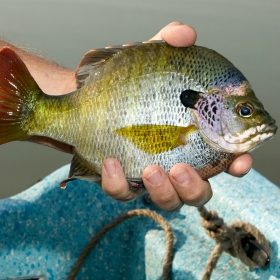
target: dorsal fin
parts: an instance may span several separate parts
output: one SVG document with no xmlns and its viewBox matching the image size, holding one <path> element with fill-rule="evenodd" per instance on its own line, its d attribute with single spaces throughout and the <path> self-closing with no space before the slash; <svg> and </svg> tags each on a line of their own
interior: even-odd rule
<svg viewBox="0 0 280 280">
<path fill-rule="evenodd" d="M 160 43 L 164 42 L 159 40 L 157 41 L 152 41 L 142 42 L 132 43 L 116 46 L 109 46 L 105 48 L 101 49 L 95 49 L 91 50 L 84 55 L 79 64 L 76 71 L 76 79 L 77 89 L 81 88 L 83 86 L 86 79 L 90 74 L 91 72 L 104 64 L 107 60 L 111 58 L 116 54 L 124 50 L 124 49 L 144 44 L 153 43 Z"/>
<path fill-rule="evenodd" d="M 83 86 L 86 79 L 90 74 L 93 70 L 99 67 L 105 63 L 108 59 L 112 57 L 122 49 L 119 48 L 110 49 L 95 49 L 88 52 L 82 58 L 76 71 L 76 79 L 77 89 L 81 88 Z"/>
</svg>

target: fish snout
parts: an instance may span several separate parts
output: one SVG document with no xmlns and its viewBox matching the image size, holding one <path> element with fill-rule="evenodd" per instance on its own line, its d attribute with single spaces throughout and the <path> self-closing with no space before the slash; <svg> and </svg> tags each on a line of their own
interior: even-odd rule
<svg viewBox="0 0 280 280">
<path fill-rule="evenodd" d="M 275 120 L 271 118 L 270 121 L 264 124 L 260 125 L 257 126 L 257 130 L 259 133 L 263 133 L 272 132 L 275 134 L 276 132 L 278 127 L 277 127 Z"/>
</svg>

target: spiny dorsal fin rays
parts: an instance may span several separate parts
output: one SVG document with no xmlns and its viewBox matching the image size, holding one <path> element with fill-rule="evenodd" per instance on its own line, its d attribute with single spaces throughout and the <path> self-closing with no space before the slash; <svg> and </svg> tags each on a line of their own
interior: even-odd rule
<svg viewBox="0 0 280 280">
<path fill-rule="evenodd" d="M 84 55 L 79 64 L 76 71 L 76 79 L 77 89 L 81 88 L 83 86 L 86 79 L 92 72 L 93 71 L 103 65 L 107 60 L 111 58 L 116 54 L 123 50 L 131 47 L 138 46 L 143 44 L 156 43 L 163 43 L 163 41 L 157 40 L 153 40 L 155 41 L 138 42 L 134 43 L 130 43 L 122 45 L 113 46 L 109 46 L 105 48 L 101 49 L 95 49 L 91 50 Z"/>
<path fill-rule="evenodd" d="M 108 49 L 92 50 L 86 53 L 83 57 L 76 71 L 76 79 L 77 89 L 81 88 L 83 86 L 86 79 L 94 70 L 104 64 L 108 59 L 112 57 L 122 49 L 118 49 L 116 48 L 114 49 Z"/>
<path fill-rule="evenodd" d="M 186 135 L 193 132 L 198 129 L 193 125 L 187 127 L 183 127 L 170 125 L 161 125 L 146 124 L 142 125 L 129 126 L 125 127 L 115 130 L 116 133 L 125 138 L 134 144 L 138 149 L 143 151 L 149 154 L 154 155 L 169 151 L 175 148 L 186 144 Z"/>
</svg>

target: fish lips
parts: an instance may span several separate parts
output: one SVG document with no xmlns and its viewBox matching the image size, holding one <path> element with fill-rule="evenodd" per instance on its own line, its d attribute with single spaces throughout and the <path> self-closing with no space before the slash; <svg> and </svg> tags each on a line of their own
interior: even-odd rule
<svg viewBox="0 0 280 280">
<path fill-rule="evenodd" d="M 260 126 L 257 126 L 256 128 L 257 132 L 255 137 L 252 137 L 251 139 L 252 143 L 255 139 L 255 143 L 257 144 L 247 151 L 250 152 L 251 152 L 273 138 L 274 134 L 275 135 L 278 128 L 275 124 L 264 124 Z M 256 139 L 258 140 L 256 142 L 255 138 Z"/>
<path fill-rule="evenodd" d="M 208 143 L 213 146 L 217 149 L 224 152 L 231 153 L 239 153 L 250 152 L 254 150 L 262 145 L 266 142 L 270 140 L 275 134 L 277 130 L 277 126 L 275 124 L 274 120 L 264 124 L 253 127 L 249 129 L 238 135 L 232 135 L 229 130 L 226 134 L 220 136 L 217 143 Z"/>
<path fill-rule="evenodd" d="M 248 150 L 250 152 L 261 146 L 268 141 L 272 139 L 275 134 L 277 130 L 277 126 L 275 125 L 275 121 L 273 120 L 272 122 L 260 125 L 255 127 L 256 131 L 254 135 L 253 133 L 249 138 L 248 140 L 253 144 L 253 147 L 252 148 Z"/>
<path fill-rule="evenodd" d="M 256 126 L 257 132 L 262 133 L 266 133 L 271 132 L 275 134 L 278 128 L 276 124 L 275 126 L 275 122 L 274 119 L 273 122 L 268 123 L 270 124 L 262 124 L 261 126 L 257 126 L 257 128 Z"/>
</svg>

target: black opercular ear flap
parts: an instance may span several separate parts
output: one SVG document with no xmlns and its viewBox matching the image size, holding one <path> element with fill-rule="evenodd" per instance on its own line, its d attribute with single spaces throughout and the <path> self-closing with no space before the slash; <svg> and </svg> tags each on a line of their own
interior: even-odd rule
<svg viewBox="0 0 280 280">
<path fill-rule="evenodd" d="M 195 109 L 196 109 L 195 106 L 200 98 L 201 98 L 200 92 L 195 91 L 190 89 L 187 89 L 182 92 L 180 96 L 180 99 L 183 105 L 188 108 Z"/>
</svg>

